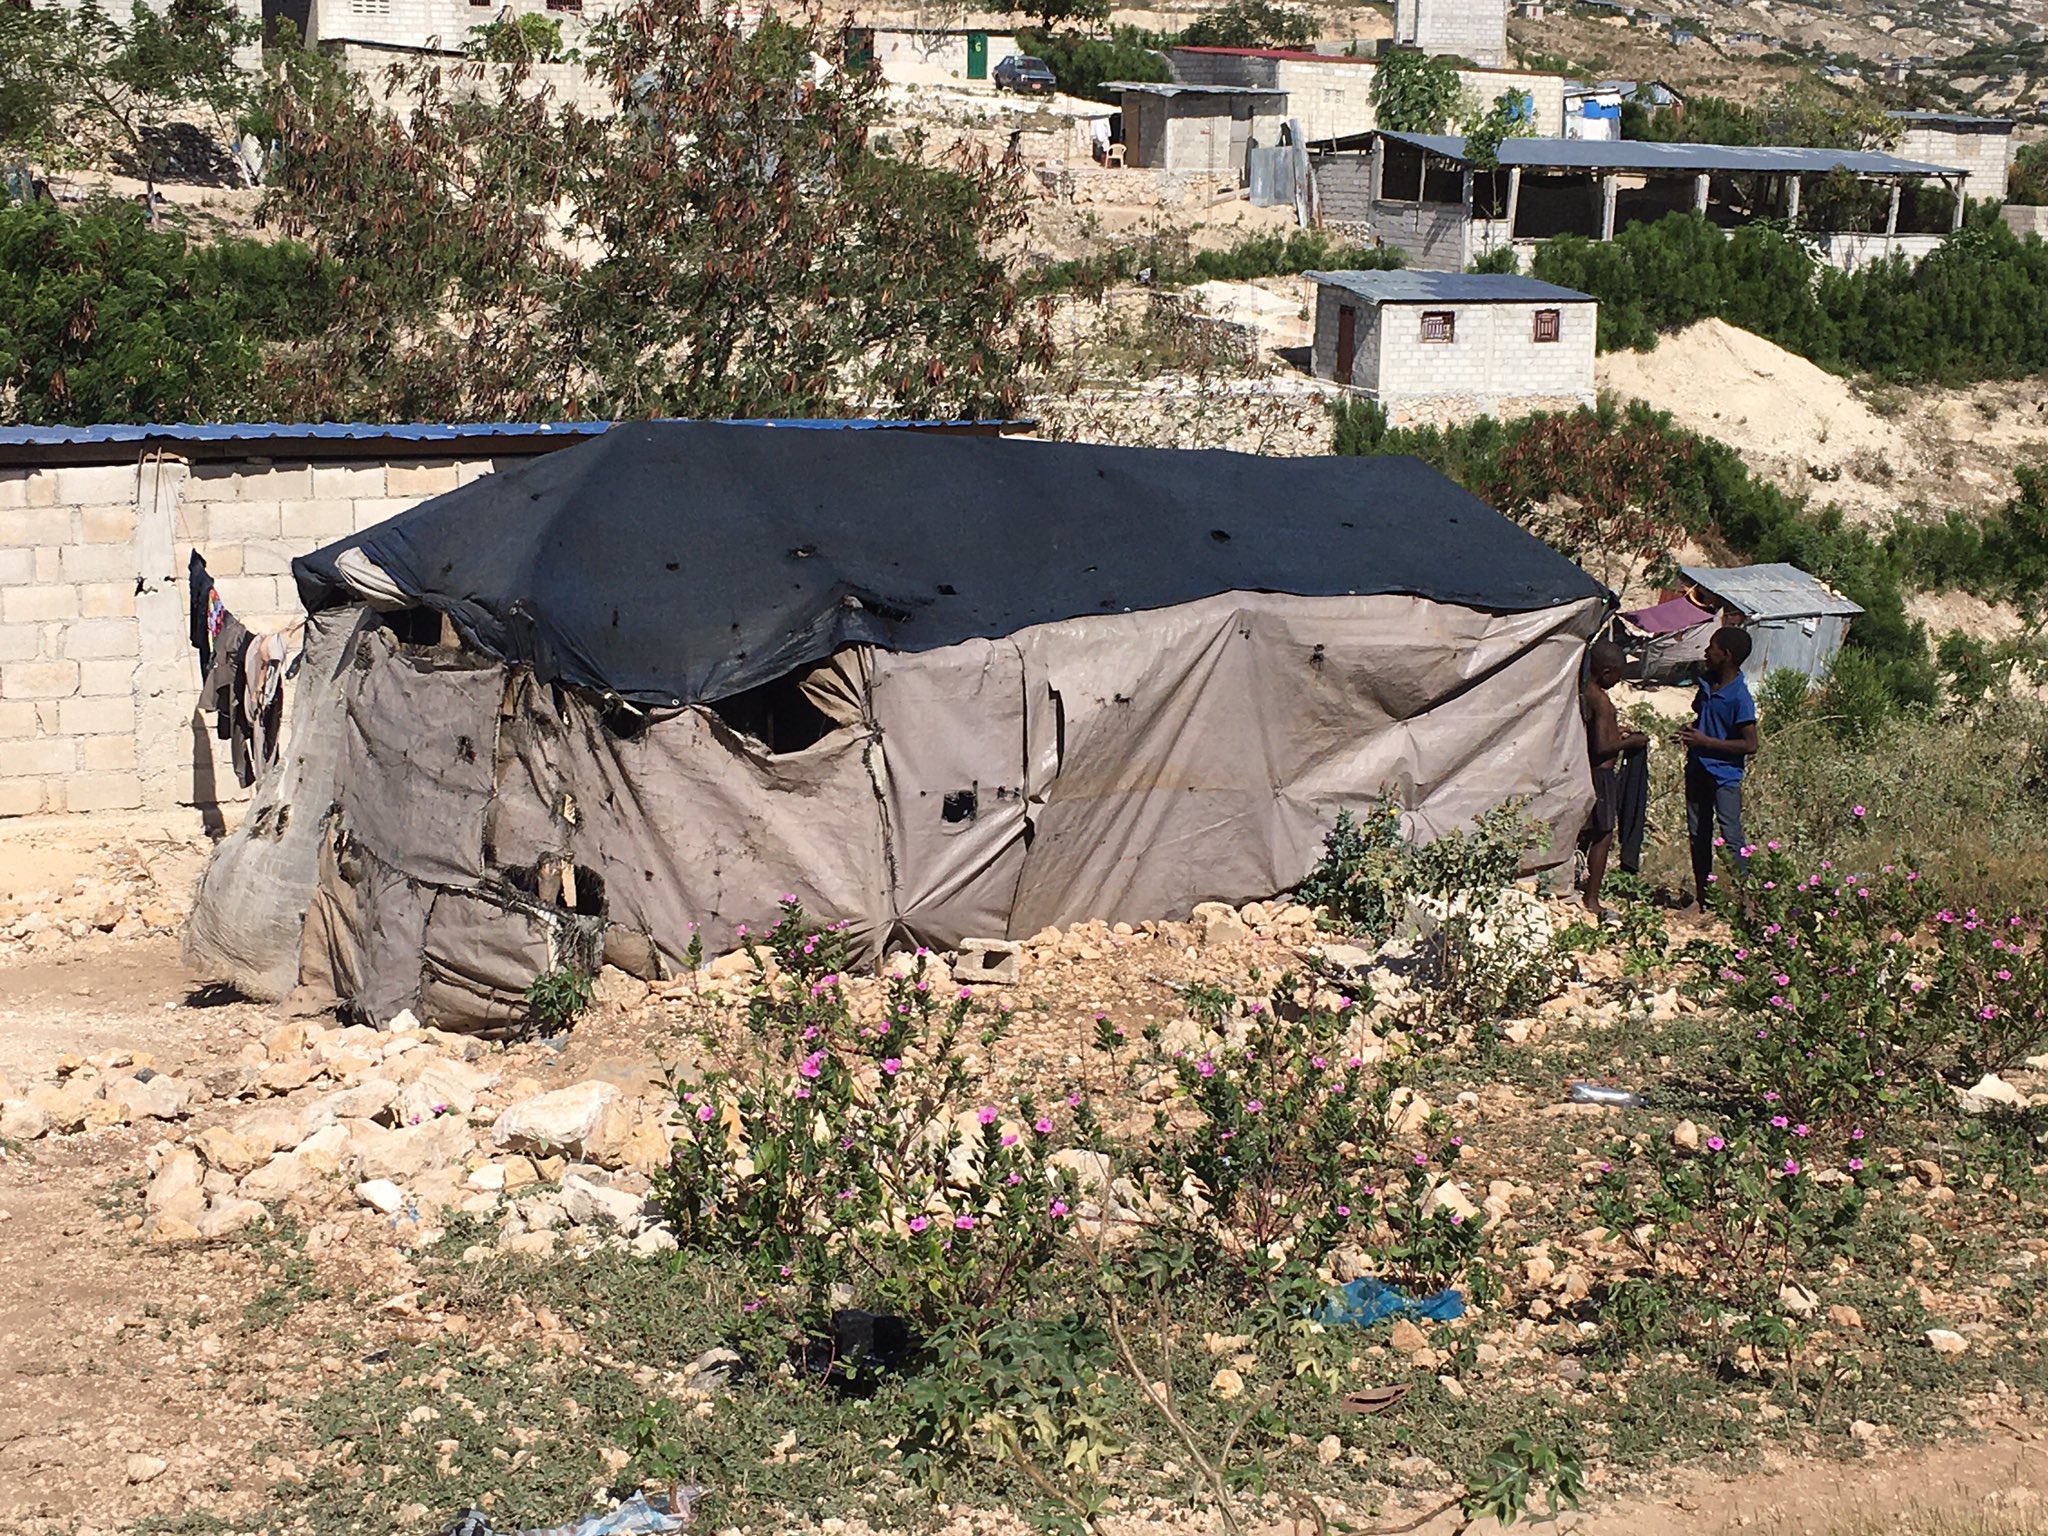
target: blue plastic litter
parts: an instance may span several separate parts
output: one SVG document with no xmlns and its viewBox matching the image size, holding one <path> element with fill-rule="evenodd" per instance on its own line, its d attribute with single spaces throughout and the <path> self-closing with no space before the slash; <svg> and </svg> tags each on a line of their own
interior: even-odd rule
<svg viewBox="0 0 2048 1536">
<path fill-rule="evenodd" d="M 685 1530 L 689 1524 L 692 1505 L 704 1490 L 694 1487 L 677 1487 L 671 1496 L 657 1503 L 638 1493 L 614 1509 L 594 1513 L 569 1525 L 517 1532 L 516 1536 L 657 1536 Z M 483 1511 L 471 1508 L 444 1532 L 444 1536 L 514 1536 L 495 1531 Z"/>
<path fill-rule="evenodd" d="M 1364 1328 L 1394 1317 L 1413 1316 L 1447 1322 L 1462 1316 L 1465 1308 L 1461 1293 L 1450 1287 L 1420 1300 L 1368 1276 L 1353 1280 L 1336 1292 L 1313 1314 L 1313 1321 L 1328 1326 L 1349 1325 Z"/>
</svg>

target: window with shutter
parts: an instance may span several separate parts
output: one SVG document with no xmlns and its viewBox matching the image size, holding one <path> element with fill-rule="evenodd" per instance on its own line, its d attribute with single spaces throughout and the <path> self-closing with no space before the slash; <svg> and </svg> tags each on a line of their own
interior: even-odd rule
<svg viewBox="0 0 2048 1536">
<path fill-rule="evenodd" d="M 1545 309 L 1534 312 L 1533 340 L 1537 343 L 1554 343 L 1560 341 L 1561 329 L 1561 312 L 1556 309 Z"/>
<path fill-rule="evenodd" d="M 1424 311 L 1421 316 L 1420 341 L 1427 343 L 1452 343 L 1455 336 L 1455 314 L 1449 311 Z"/>
</svg>

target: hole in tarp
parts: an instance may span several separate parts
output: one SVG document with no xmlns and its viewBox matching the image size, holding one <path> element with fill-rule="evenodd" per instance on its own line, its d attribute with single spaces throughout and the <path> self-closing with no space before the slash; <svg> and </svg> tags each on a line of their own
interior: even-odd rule
<svg viewBox="0 0 2048 1536">
<path fill-rule="evenodd" d="M 576 864 L 575 869 L 575 901 L 569 909 L 585 915 L 602 916 L 606 914 L 605 884 L 603 876 L 586 865 Z"/>
<path fill-rule="evenodd" d="M 826 715 L 804 694 L 801 684 L 804 673 L 794 672 L 710 703 L 709 707 L 727 726 L 763 745 L 770 753 L 779 755 L 802 751 L 836 730 L 839 724 Z"/>
<path fill-rule="evenodd" d="M 441 637 L 441 617 L 437 610 L 424 607 L 413 607 L 381 613 L 379 617 L 382 624 L 401 645 L 422 646 L 437 646 Z"/>
<path fill-rule="evenodd" d="M 957 595 L 956 589 L 951 584 L 941 583 L 936 588 L 938 594 L 945 596 L 952 596 Z"/>
<path fill-rule="evenodd" d="M 973 787 L 946 793 L 942 802 L 942 820 L 950 825 L 974 820 L 978 813 L 978 792 Z"/>
<path fill-rule="evenodd" d="M 476 751 L 474 742 L 469 735 L 457 735 L 455 746 L 456 755 L 463 763 L 474 763 L 476 759 Z"/>
<path fill-rule="evenodd" d="M 1227 531 L 1219 529 L 1211 529 L 1209 536 L 1212 540 L 1218 543 L 1229 543 L 1232 537 Z"/>
</svg>

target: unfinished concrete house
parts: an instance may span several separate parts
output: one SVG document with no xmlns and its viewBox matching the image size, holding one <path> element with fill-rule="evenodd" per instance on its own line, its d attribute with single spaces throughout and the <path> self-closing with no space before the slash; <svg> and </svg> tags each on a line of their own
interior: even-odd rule
<svg viewBox="0 0 2048 1536">
<path fill-rule="evenodd" d="M 1966 197 L 2003 202 L 2006 198 L 2015 124 L 2012 119 L 1926 111 L 1899 111 L 1888 114 L 1902 124 L 1903 132 L 1895 150 L 1904 157 L 1962 167 L 1966 172 L 1964 190 Z"/>
<path fill-rule="evenodd" d="M 1318 285 L 1311 371 L 1387 403 L 1446 398 L 1492 402 L 1514 399 L 1593 401 L 1597 303 L 1587 294 L 1521 276 L 1412 271 L 1335 271 L 1304 274 Z"/>
<path fill-rule="evenodd" d="M 1416 48 L 1428 54 L 1460 56 L 1482 66 L 1503 66 L 1507 61 L 1507 0 L 1394 0 L 1394 39 L 1396 46 Z"/>
<path fill-rule="evenodd" d="M 1244 177 L 1251 146 L 1277 144 L 1288 101 L 1283 91 L 1253 87 L 1112 81 L 1108 88 L 1121 90 L 1127 166 L 1140 168 Z"/>
<path fill-rule="evenodd" d="M 1459 272 L 1477 258 L 1513 246 L 1526 260 L 1538 240 L 1569 233 L 1607 241 L 1629 224 L 1656 221 L 1673 212 L 1697 212 L 1724 229 L 1771 217 L 1802 223 L 1824 260 L 1845 270 L 1888 255 L 1925 256 L 1962 222 L 1967 169 L 1875 152 L 1796 147 L 1530 138 L 1506 139 L 1492 168 L 1474 166 L 1461 137 L 1378 132 L 1309 144 L 1324 224 L 1406 253 L 1409 267 Z"/>
</svg>

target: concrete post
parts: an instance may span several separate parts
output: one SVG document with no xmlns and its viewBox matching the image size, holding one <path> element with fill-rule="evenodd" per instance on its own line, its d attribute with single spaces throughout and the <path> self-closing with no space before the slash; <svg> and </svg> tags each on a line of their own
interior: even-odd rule
<svg viewBox="0 0 2048 1536">
<path fill-rule="evenodd" d="M 1694 182 L 1693 212 L 1704 217 L 1708 210 L 1710 191 L 1710 174 L 1703 172 L 1695 175 Z"/>
<path fill-rule="evenodd" d="M 1797 223 L 1800 207 L 1801 178 L 1795 173 L 1788 180 L 1786 207 L 1786 217 L 1789 222 Z"/>
<path fill-rule="evenodd" d="M 1966 204 L 1966 178 L 1959 178 L 1955 180 L 1951 228 L 1951 233 L 1960 230 L 1964 223 Z"/>
<path fill-rule="evenodd" d="M 1601 201 L 1601 241 L 1606 242 L 1613 239 L 1615 231 L 1618 190 L 1618 179 L 1613 173 L 1601 175 L 1600 181 Z"/>
<path fill-rule="evenodd" d="M 1891 182 L 1890 197 L 1885 234 L 1888 243 L 1896 237 L 1902 198 L 1902 182 L 1895 177 Z"/>
<path fill-rule="evenodd" d="M 1518 166 L 1510 167 L 1505 214 L 1508 237 L 1511 244 L 1514 238 L 1522 174 L 1522 168 Z"/>
<path fill-rule="evenodd" d="M 186 461 L 153 450 L 140 461 L 135 506 L 135 609 L 141 648 L 133 688 L 136 723 L 136 762 L 146 806 L 165 807 L 212 799 L 212 743 L 193 723 L 198 694 L 197 658 L 190 645 L 187 585 L 178 558 L 181 541 L 189 543 L 180 515 L 191 471 Z"/>
</svg>

